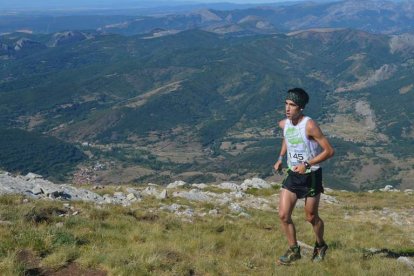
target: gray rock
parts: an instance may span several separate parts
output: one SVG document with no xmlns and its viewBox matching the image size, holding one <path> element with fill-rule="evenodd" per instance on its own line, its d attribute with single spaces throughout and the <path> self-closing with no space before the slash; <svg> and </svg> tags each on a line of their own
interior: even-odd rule
<svg viewBox="0 0 414 276">
<path fill-rule="evenodd" d="M 406 224 L 406 222 L 404 218 L 404 217 L 399 214 L 395 212 L 393 212 L 388 216 L 390 216 L 394 223 L 395 224 L 401 226 Z"/>
<path fill-rule="evenodd" d="M 235 198 L 239 199 L 244 198 L 247 196 L 244 192 L 240 191 L 235 191 L 237 192 L 231 192 L 230 195 Z"/>
<path fill-rule="evenodd" d="M 178 212 L 182 207 L 183 209 L 183 206 L 178 204 L 174 204 L 176 203 L 170 205 L 164 206 L 163 205 L 160 209 L 169 211 L 170 212 Z"/>
<path fill-rule="evenodd" d="M 185 209 L 184 211 L 176 213 L 176 214 L 188 217 L 193 217 L 195 214 L 194 210 L 190 208 Z"/>
<path fill-rule="evenodd" d="M 199 189 L 204 189 L 208 187 L 209 186 L 203 183 L 198 183 L 200 184 L 192 184 L 191 187 Z"/>
<path fill-rule="evenodd" d="M 177 188 L 186 186 L 188 184 L 185 182 L 180 180 L 178 181 L 173 182 L 169 184 L 168 184 L 166 188 L 169 189 Z"/>
<path fill-rule="evenodd" d="M 134 196 L 138 199 L 142 197 L 140 192 L 135 189 L 131 188 L 128 188 L 126 189 L 127 193 L 134 194 Z"/>
<path fill-rule="evenodd" d="M 230 197 L 225 194 L 221 194 L 223 195 L 217 195 L 215 196 L 215 200 L 214 200 L 217 204 L 222 205 L 226 205 L 233 201 L 231 197 Z"/>
<path fill-rule="evenodd" d="M 412 189 L 405 189 L 404 192 L 405 194 L 412 195 L 414 192 L 414 190 Z"/>
<path fill-rule="evenodd" d="M 61 194 L 60 193 L 59 191 L 52 191 L 54 192 L 47 193 L 47 196 L 51 199 L 55 199 L 59 198 Z"/>
<path fill-rule="evenodd" d="M 396 192 L 400 191 L 397 189 L 393 189 L 395 188 L 391 185 L 387 185 L 383 188 L 378 190 L 385 192 Z"/>
<path fill-rule="evenodd" d="M 41 179 L 44 178 L 40 175 L 33 173 L 29 172 L 25 177 L 27 181 L 37 179 Z"/>
<path fill-rule="evenodd" d="M 130 193 L 126 196 L 127 200 L 133 201 L 137 200 L 136 196 L 134 195 L 136 194 Z"/>
<path fill-rule="evenodd" d="M 251 179 L 246 179 L 241 185 L 241 189 L 245 191 L 246 190 L 250 188 L 262 189 L 266 189 L 271 188 L 270 184 L 269 184 L 265 181 L 263 179 L 257 178 L 253 178 Z"/>
<path fill-rule="evenodd" d="M 156 188 L 151 186 L 146 188 L 142 191 L 143 196 L 144 195 L 149 196 L 157 196 L 158 194 L 158 192 Z"/>
<path fill-rule="evenodd" d="M 39 195 L 43 193 L 43 191 L 40 186 L 39 187 L 38 185 L 34 187 L 31 191 L 33 194 L 34 195 Z"/>
<path fill-rule="evenodd" d="M 158 196 L 157 194 L 157 198 L 160 199 L 166 199 L 168 198 L 168 194 L 166 189 L 164 189 Z"/>
<path fill-rule="evenodd" d="M 208 214 L 214 216 L 218 215 L 219 213 L 220 212 L 216 209 L 213 209 L 209 211 Z"/>
<path fill-rule="evenodd" d="M 172 196 L 175 197 L 180 197 L 185 198 L 192 201 L 199 201 L 208 202 L 212 200 L 212 198 L 205 193 L 196 189 L 193 189 L 188 192 L 174 192 Z"/>
<path fill-rule="evenodd" d="M 112 202 L 113 204 L 113 199 L 110 197 L 108 197 L 104 199 L 105 203 L 111 204 Z"/>
<path fill-rule="evenodd" d="M 40 187 L 38 186 L 41 190 L 43 194 L 45 194 L 47 196 L 51 195 L 51 194 L 55 196 L 57 196 L 59 193 L 58 187 L 57 186 L 53 186 L 47 185 L 49 186 L 42 186 Z"/>
<path fill-rule="evenodd" d="M 232 202 L 229 206 L 230 211 L 231 209 L 231 212 L 236 213 L 241 213 L 245 211 L 239 204 L 233 202 L 233 204 Z"/>
<path fill-rule="evenodd" d="M 336 197 L 332 196 L 322 193 L 321 196 L 321 200 L 327 203 L 332 204 L 339 204 L 338 199 L 337 201 Z"/>
<path fill-rule="evenodd" d="M 241 186 L 235 183 L 229 182 L 224 182 L 222 183 L 221 183 L 217 185 L 214 185 L 217 187 L 222 189 L 226 189 L 234 191 L 240 191 L 242 189 Z"/>
<path fill-rule="evenodd" d="M 414 271 L 414 260 L 412 258 L 404 257 L 400 257 L 396 260 L 398 261 L 405 264 L 406 265 L 412 270 Z"/>
<path fill-rule="evenodd" d="M 250 196 L 241 201 L 240 204 L 244 207 L 249 208 L 266 211 L 271 211 L 272 209 L 269 205 L 269 201 L 266 199 L 258 197 Z"/>
</svg>

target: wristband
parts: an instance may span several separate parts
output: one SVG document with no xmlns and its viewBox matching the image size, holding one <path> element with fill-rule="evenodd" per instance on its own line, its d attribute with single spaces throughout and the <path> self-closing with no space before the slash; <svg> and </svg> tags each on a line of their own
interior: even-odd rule
<svg viewBox="0 0 414 276">
<path fill-rule="evenodd" d="M 310 162 L 309 164 L 306 160 L 303 164 L 304 164 L 306 169 L 310 169 L 311 167 Z"/>
<path fill-rule="evenodd" d="M 278 161 L 282 161 L 283 160 L 283 156 L 281 154 L 278 158 Z"/>
</svg>

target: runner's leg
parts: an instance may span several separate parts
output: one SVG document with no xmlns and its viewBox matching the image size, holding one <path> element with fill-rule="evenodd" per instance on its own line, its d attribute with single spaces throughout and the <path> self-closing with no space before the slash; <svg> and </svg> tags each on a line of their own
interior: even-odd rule
<svg viewBox="0 0 414 276">
<path fill-rule="evenodd" d="M 324 224 L 323 220 L 319 217 L 318 211 L 321 193 L 316 196 L 314 197 L 307 197 L 305 200 L 305 210 L 306 220 L 312 224 L 314 232 L 315 232 L 316 240 L 318 244 L 323 244 L 324 242 L 323 235 L 324 237 Z"/>
<path fill-rule="evenodd" d="M 297 200 L 296 194 L 286 189 L 282 188 L 280 193 L 279 208 L 279 217 L 281 222 L 281 226 L 287 238 L 289 246 L 293 246 L 297 244 L 296 234 L 296 230 L 291 217 L 293 210 Z"/>
</svg>

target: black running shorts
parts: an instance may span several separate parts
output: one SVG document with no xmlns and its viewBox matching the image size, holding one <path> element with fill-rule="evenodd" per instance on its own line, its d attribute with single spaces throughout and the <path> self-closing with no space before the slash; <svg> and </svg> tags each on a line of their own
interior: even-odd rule
<svg viewBox="0 0 414 276">
<path fill-rule="evenodd" d="M 301 174 L 288 170 L 288 174 L 287 178 L 283 181 L 282 188 L 286 189 L 296 194 L 298 199 L 299 198 L 314 197 L 321 193 L 325 192 L 324 191 L 322 183 L 322 168 L 319 169 L 310 173 L 305 174 Z"/>
</svg>

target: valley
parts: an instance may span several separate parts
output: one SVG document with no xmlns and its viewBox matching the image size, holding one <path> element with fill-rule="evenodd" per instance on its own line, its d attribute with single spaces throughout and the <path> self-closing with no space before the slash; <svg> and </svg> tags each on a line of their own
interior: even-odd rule
<svg viewBox="0 0 414 276">
<path fill-rule="evenodd" d="M 272 166 L 279 151 L 281 136 L 276 123 L 283 118 L 284 96 L 288 88 L 302 87 L 310 93 L 311 99 L 305 113 L 316 120 L 337 150 L 335 158 L 325 164 L 326 185 L 337 189 L 364 190 L 390 185 L 412 189 L 414 119 L 412 109 L 414 93 L 414 39 L 408 28 L 391 33 L 354 28 L 345 20 L 357 10 L 386 9 L 405 4 L 408 12 L 412 7 L 405 3 L 388 6 L 361 5 L 349 10 L 328 3 L 316 5 L 321 15 L 327 11 L 350 12 L 338 26 L 331 26 L 328 14 L 322 27 L 306 21 L 292 27 L 293 21 L 265 23 L 277 14 L 283 14 L 297 6 L 229 11 L 212 10 L 175 15 L 142 18 L 121 26 L 122 31 L 113 31 L 121 25 L 105 23 L 110 29 L 60 31 L 52 33 L 12 32 L 0 36 L 0 114 L 1 144 L 11 152 L 30 147 L 30 140 L 24 140 L 11 149 L 5 134 L 17 128 L 30 137 L 51 137 L 77 152 L 76 158 L 69 157 L 58 166 L 46 161 L 26 168 L 18 167 L 19 157 L 3 155 L 0 165 L 5 170 L 24 173 L 42 166 L 54 166 L 55 170 L 44 169 L 46 176 L 56 181 L 73 181 L 81 183 L 162 183 L 175 180 L 198 182 L 213 182 L 242 179 L 256 176 L 267 179 L 273 178 Z M 389 23 L 388 29 L 400 27 L 405 9 L 397 20 Z M 200 20 L 190 28 L 184 27 L 189 17 Z M 233 31 L 222 33 L 223 27 Z M 303 8 L 298 14 L 310 12 Z M 344 1 L 349 9 L 351 1 Z M 360 20 L 368 20 L 367 13 Z"/>
</svg>

